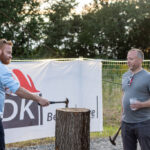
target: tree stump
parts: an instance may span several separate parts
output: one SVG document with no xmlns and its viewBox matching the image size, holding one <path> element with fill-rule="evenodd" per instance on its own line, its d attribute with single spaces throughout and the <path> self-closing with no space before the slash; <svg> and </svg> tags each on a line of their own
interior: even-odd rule
<svg viewBox="0 0 150 150">
<path fill-rule="evenodd" d="M 90 150 L 90 111 L 89 109 L 81 108 L 62 108 L 56 110 L 56 120 L 55 141 L 55 150 Z"/>
</svg>

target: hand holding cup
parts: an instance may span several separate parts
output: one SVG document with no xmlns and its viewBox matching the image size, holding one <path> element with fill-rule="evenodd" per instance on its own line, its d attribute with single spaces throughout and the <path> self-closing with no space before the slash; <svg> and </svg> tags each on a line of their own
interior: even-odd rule
<svg viewBox="0 0 150 150">
<path fill-rule="evenodd" d="M 130 98 L 130 106 L 131 110 L 135 111 L 136 110 L 138 109 L 136 108 L 135 105 L 138 101 L 137 102 L 137 98 Z"/>
</svg>

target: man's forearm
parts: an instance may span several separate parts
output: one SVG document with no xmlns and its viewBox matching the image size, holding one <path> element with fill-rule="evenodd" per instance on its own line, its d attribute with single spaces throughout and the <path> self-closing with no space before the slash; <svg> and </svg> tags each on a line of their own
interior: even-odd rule
<svg viewBox="0 0 150 150">
<path fill-rule="evenodd" d="M 18 87 L 20 88 L 16 91 L 15 95 L 16 93 L 19 97 L 24 98 L 30 100 L 30 99 L 38 102 L 39 99 L 37 95 L 33 94 L 25 89 L 21 87 Z"/>
<path fill-rule="evenodd" d="M 142 102 L 137 100 L 136 103 L 130 105 L 131 108 L 134 109 L 138 110 L 139 109 L 146 108 L 150 108 L 150 100 L 148 100 L 144 102 Z"/>
<path fill-rule="evenodd" d="M 150 107 L 150 99 L 144 102 L 141 102 L 141 108 L 143 108 Z"/>
</svg>

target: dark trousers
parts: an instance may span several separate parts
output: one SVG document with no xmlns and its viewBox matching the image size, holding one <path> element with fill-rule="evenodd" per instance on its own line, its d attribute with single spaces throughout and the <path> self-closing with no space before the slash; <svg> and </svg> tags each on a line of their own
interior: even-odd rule
<svg viewBox="0 0 150 150">
<path fill-rule="evenodd" d="M 124 150 L 137 150 L 137 141 L 139 142 L 141 149 L 142 150 L 150 150 L 150 120 L 149 120 L 147 121 L 146 121 L 138 123 L 128 123 L 122 122 L 122 127 L 121 132 L 122 136 L 123 146 Z"/>
<path fill-rule="evenodd" d="M 5 142 L 4 131 L 3 127 L 2 120 L 0 117 L 0 150 L 5 150 Z"/>
</svg>

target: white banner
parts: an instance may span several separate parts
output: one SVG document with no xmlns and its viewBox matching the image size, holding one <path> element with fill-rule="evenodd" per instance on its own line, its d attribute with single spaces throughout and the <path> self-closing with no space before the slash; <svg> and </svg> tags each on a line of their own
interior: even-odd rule
<svg viewBox="0 0 150 150">
<path fill-rule="evenodd" d="M 13 62 L 8 66 L 14 74 L 14 78 L 19 81 L 21 86 L 36 94 L 41 95 L 46 98 L 50 101 L 64 101 L 67 97 L 69 100 L 69 107 L 86 108 L 91 109 L 91 113 L 90 132 L 102 131 L 103 127 L 102 104 L 102 65 L 100 60 L 89 60 L 59 61 L 54 61 L 48 60 L 46 61 L 18 62 Z M 22 99 L 14 94 L 12 95 L 6 96 L 4 114 L 3 122 L 5 130 L 6 139 L 6 143 L 10 143 L 40 138 L 49 137 L 55 137 L 55 114 L 57 108 L 64 108 L 66 104 L 52 104 L 47 107 L 41 107 L 35 102 Z"/>
</svg>

